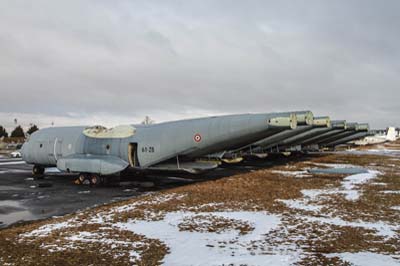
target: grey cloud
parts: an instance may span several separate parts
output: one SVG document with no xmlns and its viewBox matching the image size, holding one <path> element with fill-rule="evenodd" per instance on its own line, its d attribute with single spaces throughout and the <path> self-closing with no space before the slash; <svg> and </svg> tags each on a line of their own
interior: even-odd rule
<svg viewBox="0 0 400 266">
<path fill-rule="evenodd" d="M 0 113 L 29 113 L 63 117 L 69 122 L 89 119 L 101 113 L 108 113 L 107 119 L 123 120 L 127 117 L 137 118 L 153 113 L 163 120 L 175 113 L 178 119 L 201 111 L 205 114 L 272 111 L 296 109 L 312 109 L 319 115 L 330 114 L 335 118 L 368 121 L 376 128 L 398 123 L 399 95 L 399 68 L 400 20 L 397 13 L 400 3 L 395 1 L 299 1 L 118 1 L 0 1 L 0 90 L 2 97 Z M 69 113 L 82 114 L 70 118 Z"/>
</svg>

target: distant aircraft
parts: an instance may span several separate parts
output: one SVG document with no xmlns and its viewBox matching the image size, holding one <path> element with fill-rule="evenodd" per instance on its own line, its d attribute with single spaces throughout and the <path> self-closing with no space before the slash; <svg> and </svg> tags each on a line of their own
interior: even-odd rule
<svg viewBox="0 0 400 266">
<path fill-rule="evenodd" d="M 325 134 L 320 137 L 312 143 L 312 149 L 317 150 L 323 149 L 325 147 L 329 144 L 336 141 L 347 137 L 355 134 L 359 129 L 359 125 L 358 123 L 354 123 L 346 122 L 346 124 L 345 128 L 333 130 L 328 133 L 330 134 Z M 307 149 L 307 145 L 311 144 L 309 143 L 306 145 L 302 145 Z"/>
<path fill-rule="evenodd" d="M 347 134 L 340 136 L 336 138 L 330 142 L 324 144 L 325 147 L 329 147 L 333 148 L 339 145 L 348 143 L 352 143 L 365 137 L 371 135 L 371 133 L 369 130 L 369 124 L 365 123 L 360 123 L 351 131 Z"/>
<path fill-rule="evenodd" d="M 384 135 L 377 134 L 373 136 L 368 136 L 362 139 L 355 142 L 355 145 L 362 146 L 375 144 L 379 144 L 390 141 L 394 141 L 397 139 L 396 135 L 396 131 L 394 127 L 390 127 L 387 129 L 387 133 L 388 134 Z"/>
<path fill-rule="evenodd" d="M 320 140 L 343 131 L 346 127 L 346 120 L 335 120 L 331 121 L 328 117 L 318 117 L 319 126 L 311 129 L 307 131 L 286 139 L 279 143 L 278 148 L 281 151 L 301 151 L 306 146 L 310 147 L 315 144 Z"/>
<path fill-rule="evenodd" d="M 36 131 L 22 147 L 22 159 L 33 166 L 33 175 L 43 175 L 46 167 L 56 167 L 60 170 L 66 172 L 77 173 L 81 182 L 89 180 L 91 184 L 100 184 L 103 180 L 103 176 L 117 174 L 128 168 L 132 168 L 136 170 L 151 170 L 184 171 L 192 173 L 197 173 L 218 167 L 215 162 L 198 162 L 196 158 L 221 151 L 236 149 L 255 142 L 268 136 L 280 128 L 288 128 L 293 122 L 289 113 L 269 113 L 265 114 L 247 114 L 222 116 L 183 120 L 156 124 L 119 126 L 111 129 L 99 126 L 91 127 L 53 127 Z"/>
<path fill-rule="evenodd" d="M 292 130 L 286 130 L 280 133 L 274 135 L 270 137 L 259 141 L 252 145 L 259 147 L 252 150 L 255 151 L 260 150 L 267 151 L 270 149 L 274 148 L 279 151 L 279 147 L 284 145 L 284 144 L 289 142 L 297 136 L 304 136 L 307 132 L 311 132 L 314 129 L 318 129 L 330 127 L 331 122 L 329 117 L 315 117 L 309 122 L 305 122 L 299 125 L 296 129 Z"/>
</svg>

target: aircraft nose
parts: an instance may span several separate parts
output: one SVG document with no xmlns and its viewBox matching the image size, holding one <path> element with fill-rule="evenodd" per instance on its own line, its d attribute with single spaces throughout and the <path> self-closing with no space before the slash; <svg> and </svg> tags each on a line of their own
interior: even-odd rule
<svg viewBox="0 0 400 266">
<path fill-rule="evenodd" d="M 26 141 L 22 146 L 20 151 L 21 153 L 22 158 L 26 157 L 27 146 L 28 144 Z"/>
</svg>

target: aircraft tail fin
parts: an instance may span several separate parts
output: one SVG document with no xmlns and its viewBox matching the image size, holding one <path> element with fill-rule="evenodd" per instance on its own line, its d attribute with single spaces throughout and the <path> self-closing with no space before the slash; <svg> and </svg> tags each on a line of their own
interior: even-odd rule
<svg viewBox="0 0 400 266">
<path fill-rule="evenodd" d="M 387 132 L 386 139 L 388 141 L 395 141 L 396 139 L 396 131 L 394 127 L 389 127 Z"/>
</svg>

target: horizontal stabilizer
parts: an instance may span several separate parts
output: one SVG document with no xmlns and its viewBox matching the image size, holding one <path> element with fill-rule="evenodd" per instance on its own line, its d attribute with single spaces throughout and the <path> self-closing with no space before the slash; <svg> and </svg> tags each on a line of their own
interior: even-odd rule
<svg viewBox="0 0 400 266">
<path fill-rule="evenodd" d="M 175 163 L 165 163 L 156 165 L 148 168 L 150 170 L 164 171 L 179 172 L 186 172 L 194 174 L 199 174 L 207 171 L 212 170 L 218 167 L 218 163 L 214 162 L 183 162 L 179 163 L 179 165 Z"/>
<path fill-rule="evenodd" d="M 114 156 L 102 155 L 95 155 L 76 154 L 61 158 L 57 162 L 57 168 L 63 171 L 69 172 L 88 173 L 95 173 L 103 175 L 109 175 L 117 173 L 122 171 L 128 167 L 129 163 L 119 158 Z"/>
</svg>

